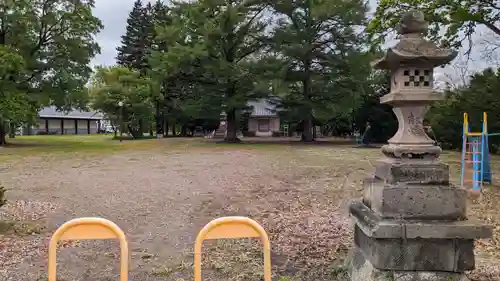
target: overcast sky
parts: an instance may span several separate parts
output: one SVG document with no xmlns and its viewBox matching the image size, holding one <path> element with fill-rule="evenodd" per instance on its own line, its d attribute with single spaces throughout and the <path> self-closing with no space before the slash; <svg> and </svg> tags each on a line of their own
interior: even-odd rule
<svg viewBox="0 0 500 281">
<path fill-rule="evenodd" d="M 133 6 L 134 0 L 96 0 L 96 6 L 93 13 L 103 22 L 104 28 L 97 37 L 98 42 L 101 47 L 101 54 L 94 58 L 92 65 L 105 65 L 107 66 L 115 64 L 116 48 L 120 43 L 120 36 L 125 33 L 126 23 L 127 17 Z M 472 60 L 465 66 L 469 72 L 479 70 L 489 66 L 487 62 L 480 57 L 482 52 L 478 47 L 472 55 Z M 437 72 L 446 73 L 454 79 L 457 79 L 457 65 L 443 69 Z M 484 29 L 475 36 L 477 41 L 482 39 L 485 33 Z M 378 0 L 369 0 L 369 1 L 373 10 Z M 153 2 L 156 0 L 143 0 L 143 3 Z M 439 75 L 438 80 L 441 80 L 442 75 Z M 460 57 L 455 60 L 460 62 Z"/>
<path fill-rule="evenodd" d="M 125 32 L 126 26 L 126 22 L 128 15 L 132 9 L 135 0 L 96 0 L 96 5 L 94 9 L 94 15 L 100 19 L 104 25 L 104 29 L 98 34 L 97 39 L 101 48 L 101 54 L 96 57 L 93 61 L 93 65 L 107 65 L 107 66 L 115 64 L 116 48 L 120 43 L 121 37 Z M 148 2 L 148 0 L 143 0 L 143 3 Z"/>
</svg>

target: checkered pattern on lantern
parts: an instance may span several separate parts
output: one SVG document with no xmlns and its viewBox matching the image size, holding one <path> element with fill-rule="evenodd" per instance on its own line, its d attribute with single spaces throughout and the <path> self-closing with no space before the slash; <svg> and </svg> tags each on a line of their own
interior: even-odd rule
<svg viewBox="0 0 500 281">
<path fill-rule="evenodd" d="M 410 70 L 404 70 L 403 76 L 404 82 L 404 86 L 407 87 L 413 86 L 414 87 L 427 87 L 431 86 L 431 71 L 429 70 L 412 69 Z"/>
</svg>

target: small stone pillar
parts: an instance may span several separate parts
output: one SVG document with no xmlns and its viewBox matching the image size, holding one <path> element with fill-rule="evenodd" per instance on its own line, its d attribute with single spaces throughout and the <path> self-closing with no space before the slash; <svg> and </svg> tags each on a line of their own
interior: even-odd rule
<svg viewBox="0 0 500 281">
<path fill-rule="evenodd" d="M 409 12 L 403 16 L 399 27 L 400 41 L 393 47 L 388 50 L 384 57 L 374 63 L 374 68 L 392 71 L 391 92 L 381 98 L 381 102 L 392 105 L 399 124 L 398 131 L 381 150 L 385 157 L 379 161 L 373 178 L 366 180 L 363 199 L 351 202 L 349 209 L 351 215 L 355 221 L 354 240 L 355 244 L 351 259 L 351 281 L 389 280 L 416 281 L 424 280 L 441 281 L 462 280 L 465 272 L 475 268 L 474 252 L 474 239 L 491 237 L 492 231 L 491 227 L 466 219 L 467 191 L 449 184 L 449 166 L 439 161 L 441 150 L 427 135 L 423 127 L 423 118 L 431 102 L 443 99 L 443 95 L 433 91 L 433 69 L 454 59 L 458 53 L 451 50 L 441 48 L 423 38 L 428 26 L 421 12 Z"/>
</svg>

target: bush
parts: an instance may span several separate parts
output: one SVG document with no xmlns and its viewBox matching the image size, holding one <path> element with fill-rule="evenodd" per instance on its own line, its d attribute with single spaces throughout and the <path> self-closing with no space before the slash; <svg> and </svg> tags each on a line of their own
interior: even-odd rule
<svg viewBox="0 0 500 281">
<path fill-rule="evenodd" d="M 119 136 L 113 137 L 113 140 L 142 140 L 151 139 L 155 139 L 157 138 L 156 135 L 153 135 L 139 136 L 135 138 L 133 136 L 129 135 L 126 135 L 121 137 Z"/>
<path fill-rule="evenodd" d="M 43 131 L 39 131 L 35 134 L 38 135 L 56 135 L 60 134 L 59 132 L 55 131 L 48 131 L 50 132 Z"/>
<path fill-rule="evenodd" d="M 5 197 L 6 192 L 6 188 L 2 186 L 0 186 L 0 207 L 4 206 L 7 202 L 7 201 Z"/>
</svg>

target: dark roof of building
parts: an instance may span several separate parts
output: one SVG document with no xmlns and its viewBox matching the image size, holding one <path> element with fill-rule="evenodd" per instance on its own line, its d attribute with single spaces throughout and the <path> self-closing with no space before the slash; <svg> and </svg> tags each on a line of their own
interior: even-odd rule
<svg viewBox="0 0 500 281">
<path fill-rule="evenodd" d="M 251 117 L 272 117 L 277 116 L 275 103 L 268 99 L 260 99 L 262 100 L 254 101 L 248 101 L 247 105 L 252 107 Z"/>
<path fill-rule="evenodd" d="M 103 120 L 103 114 L 95 111 L 89 111 L 91 112 L 86 111 L 74 110 L 68 112 L 64 111 L 58 111 L 54 105 L 50 107 L 46 107 L 40 110 L 38 114 L 40 118 L 47 118 L 70 119 L 74 119 L 97 120 Z"/>
</svg>

